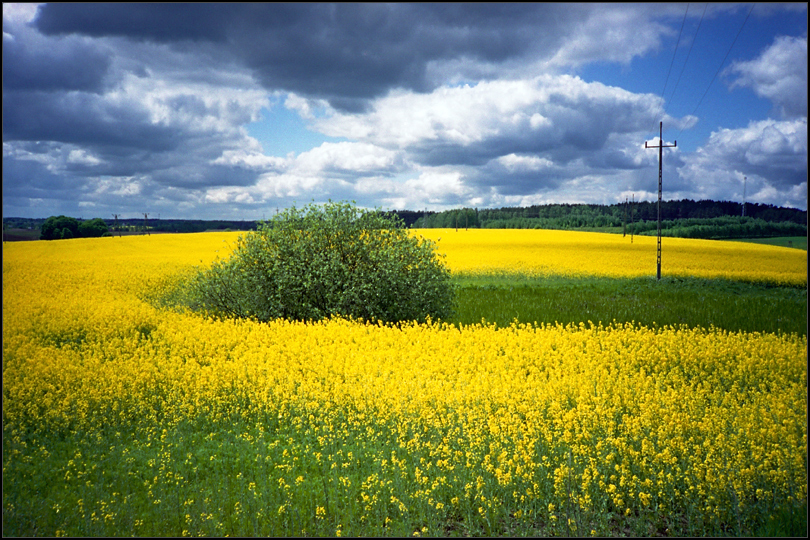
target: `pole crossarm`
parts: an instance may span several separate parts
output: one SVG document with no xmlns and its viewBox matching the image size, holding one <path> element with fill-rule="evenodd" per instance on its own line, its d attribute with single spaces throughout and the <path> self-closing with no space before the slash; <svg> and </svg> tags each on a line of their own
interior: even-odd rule
<svg viewBox="0 0 810 540">
<path fill-rule="evenodd" d="M 659 142 L 657 146 L 649 146 L 645 140 L 645 148 L 659 148 L 659 164 L 658 187 L 658 202 L 657 211 L 658 215 L 657 234 L 657 279 L 661 280 L 661 210 L 662 188 L 662 152 L 663 148 L 674 147 L 678 146 L 675 140 L 673 145 L 666 145 L 663 143 L 662 132 L 662 126 L 663 122 L 660 122 L 659 129 Z"/>
</svg>

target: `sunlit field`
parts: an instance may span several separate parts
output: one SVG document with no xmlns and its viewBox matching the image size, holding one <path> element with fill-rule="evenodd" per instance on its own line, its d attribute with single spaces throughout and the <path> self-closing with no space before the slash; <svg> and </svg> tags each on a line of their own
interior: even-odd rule
<svg viewBox="0 0 810 540">
<path fill-rule="evenodd" d="M 807 492 L 807 336 L 796 327 L 755 312 L 770 290 L 781 307 L 806 302 L 806 251 L 738 242 L 664 239 L 663 282 L 655 284 L 655 239 L 557 231 L 423 230 L 437 245 L 462 288 L 501 291 L 506 283 L 585 283 L 604 288 L 650 278 L 658 291 L 700 278 L 717 304 L 750 297 L 746 324 L 730 329 L 723 318 L 695 319 L 695 310 L 685 309 L 678 325 L 630 317 L 589 317 L 586 306 L 564 321 L 493 323 L 497 305 L 479 307 L 484 322 L 438 321 L 429 324 L 375 325 L 338 319 L 312 323 L 215 320 L 158 305 L 179 274 L 227 255 L 239 232 L 8 243 L 3 245 L 3 532 L 9 536 L 207 536 L 730 535 L 805 533 Z M 667 299 L 642 292 L 628 309 L 654 316 L 642 303 L 666 304 Z M 587 294 L 567 301 L 567 293 L 558 295 L 552 304 L 587 303 Z M 686 295 L 677 302 L 706 303 Z"/>
<path fill-rule="evenodd" d="M 548 230 L 460 229 L 424 229 L 417 232 L 437 242 L 440 251 L 447 254 L 447 265 L 456 273 L 516 272 L 524 274 L 619 277 L 656 276 L 656 237 L 628 236 L 603 233 Z M 717 278 L 787 284 L 807 284 L 807 253 L 799 250 L 788 252 L 777 246 L 708 240 L 664 238 L 662 242 L 662 276 L 677 277 Z"/>
</svg>

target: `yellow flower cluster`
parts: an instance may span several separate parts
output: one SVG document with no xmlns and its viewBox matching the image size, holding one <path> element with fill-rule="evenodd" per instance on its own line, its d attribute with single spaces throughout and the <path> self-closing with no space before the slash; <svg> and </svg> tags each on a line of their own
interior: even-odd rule
<svg viewBox="0 0 810 540">
<path fill-rule="evenodd" d="M 525 274 L 626 277 L 652 276 L 656 274 L 656 238 L 643 236 L 629 237 L 615 234 L 554 230 L 456 229 L 421 229 L 418 233 L 438 243 L 439 250 L 447 255 L 446 263 L 453 272 L 520 272 Z M 662 275 L 679 277 L 722 278 L 790 284 L 807 284 L 807 255 L 804 251 L 752 243 L 674 238 L 663 238 L 662 243 Z"/>
<path fill-rule="evenodd" d="M 168 500 L 187 500 L 181 511 L 182 533 L 292 534 L 289 529 L 228 530 L 234 520 L 291 524 L 306 503 L 313 528 L 321 522 L 350 535 L 347 523 L 377 523 L 384 528 L 415 515 L 423 533 L 455 517 L 489 523 L 510 512 L 513 519 L 561 525 L 575 532 L 579 517 L 563 511 L 634 513 L 688 508 L 727 521 L 735 511 L 789 497 L 807 500 L 807 344 L 806 336 L 732 333 L 717 329 L 647 328 L 634 325 L 454 326 L 439 323 L 386 326 L 336 319 L 317 323 L 217 321 L 153 307 L 140 299 L 163 286 L 177 272 L 227 253 L 236 233 L 224 234 L 166 235 L 5 244 L 3 262 L 3 382 L 4 478 L 21 463 L 46 462 L 53 449 L 44 442 L 81 433 L 101 440 L 111 432 L 141 433 L 141 447 L 161 449 L 134 474 L 157 510 Z M 603 241 L 574 233 L 510 231 L 501 235 L 444 231 L 439 244 L 453 270 L 596 271 L 601 261 L 603 275 L 625 275 L 620 263 L 612 264 Z M 244 487 L 245 499 L 218 507 L 192 486 L 204 471 L 223 471 L 222 437 L 237 439 L 252 448 L 247 462 L 262 473 L 227 481 Z M 786 251 L 760 251 L 783 262 L 765 271 L 742 263 L 735 274 L 709 264 L 712 243 L 684 243 L 681 257 L 708 272 L 795 282 L 801 269 Z M 97 501 L 82 499 L 82 513 L 112 527 L 130 493 Z M 89 484 L 97 468 L 77 452 L 54 482 Z M 203 458 L 172 454 L 170 441 L 191 424 L 205 454 Z M 161 486 L 189 490 L 181 496 L 160 495 Z M 644 242 L 638 237 L 626 250 L 640 249 Z M 574 247 L 563 247 L 566 233 Z M 355 503 L 357 514 L 344 514 Z"/>
</svg>

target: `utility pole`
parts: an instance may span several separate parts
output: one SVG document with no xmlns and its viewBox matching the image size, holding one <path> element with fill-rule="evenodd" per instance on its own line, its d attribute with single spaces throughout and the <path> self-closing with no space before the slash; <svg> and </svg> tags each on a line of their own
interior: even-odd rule
<svg viewBox="0 0 810 540">
<path fill-rule="evenodd" d="M 746 188 L 747 178 L 748 177 L 744 176 L 744 187 L 743 196 L 742 213 L 742 217 L 745 217 L 745 212 Z"/>
<path fill-rule="evenodd" d="M 632 194 L 631 204 L 630 208 L 631 224 L 630 228 L 631 232 L 631 244 L 633 243 L 634 225 L 634 194 Z"/>
<path fill-rule="evenodd" d="M 118 218 L 119 214 L 111 214 L 113 215 L 115 220 L 114 223 L 114 230 L 117 230 L 119 233 L 119 238 L 121 235 L 120 230 L 118 222 Z"/>
<path fill-rule="evenodd" d="M 645 148 L 659 148 L 659 164 L 658 187 L 658 199 L 657 212 L 658 216 L 657 233 L 657 279 L 661 280 L 661 210 L 662 188 L 662 151 L 664 147 L 677 147 L 677 141 L 674 141 L 674 145 L 664 145 L 662 137 L 662 126 L 663 122 L 660 122 L 659 129 L 659 146 L 648 146 L 648 144 L 645 140 Z"/>
<path fill-rule="evenodd" d="M 149 235 L 148 228 L 148 213 L 143 213 L 145 221 L 144 224 L 144 232 L 148 235 Z"/>
<path fill-rule="evenodd" d="M 627 220 L 628 208 L 628 200 L 629 200 L 626 196 L 625 206 L 624 204 L 623 225 L 623 237 L 626 237 L 626 229 L 627 225 L 626 224 Z"/>
</svg>

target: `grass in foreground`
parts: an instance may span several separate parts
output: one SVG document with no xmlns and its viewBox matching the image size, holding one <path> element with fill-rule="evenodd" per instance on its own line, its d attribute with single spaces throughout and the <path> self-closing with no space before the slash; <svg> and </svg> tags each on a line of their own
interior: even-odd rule
<svg viewBox="0 0 810 540">
<path fill-rule="evenodd" d="M 762 244 L 793 248 L 807 250 L 807 237 L 798 236 L 800 237 L 781 237 L 759 238 L 754 238 L 734 239 L 734 241 Z"/>
<path fill-rule="evenodd" d="M 798 515 L 806 499 L 806 337 L 682 329 L 650 329 L 631 326 L 512 327 L 429 325 L 379 326 L 336 320 L 317 323 L 214 321 L 189 314 L 135 311 L 133 321 L 111 324 L 90 314 L 83 340 L 64 342 L 65 319 L 58 326 L 18 332 L 4 346 L 3 531 L 10 536 L 434 536 L 655 536 L 750 535 L 762 528 L 786 526 L 781 517 Z"/>
<path fill-rule="evenodd" d="M 3 374 L 3 533 L 9 536 L 647 536 L 806 535 L 807 465 L 807 349 L 805 333 L 759 331 L 771 318 L 796 319 L 791 302 L 805 314 L 806 290 L 701 280 L 587 279 L 457 278 L 481 308 L 471 322 L 494 321 L 510 300 L 519 320 L 533 321 L 528 309 L 542 303 L 520 290 L 495 301 L 481 295 L 523 288 L 548 293 L 552 321 L 571 303 L 571 322 L 617 319 L 621 305 L 636 324 L 508 327 L 435 325 L 372 326 L 342 321 L 301 323 L 216 320 L 154 307 L 138 299 L 143 288 L 161 282 L 166 273 L 203 259 L 223 241 L 220 235 L 168 235 L 162 239 L 148 237 L 4 247 Z M 679 315 L 686 326 L 705 326 L 708 314 L 718 329 L 661 328 L 664 308 Z M 726 332 L 726 328 L 734 312 L 756 332 Z M 782 305 L 772 312 L 756 313 L 752 306 Z"/>
<path fill-rule="evenodd" d="M 650 327 L 683 325 L 708 328 L 712 326 L 730 331 L 735 331 L 807 334 L 807 289 L 803 287 L 782 287 L 725 280 L 663 278 L 660 282 L 652 278 L 613 279 L 609 278 L 534 278 L 504 275 L 468 275 L 456 277 L 458 287 L 456 312 L 452 322 L 459 324 L 481 323 L 482 319 L 500 326 L 507 326 L 516 320 L 522 323 L 576 323 L 585 322 L 620 323 L 633 322 Z"/>
</svg>

